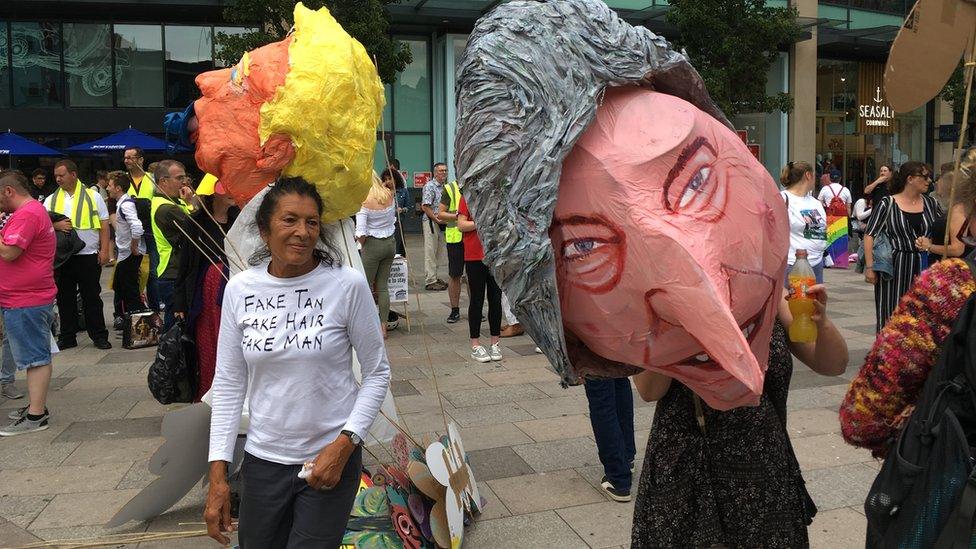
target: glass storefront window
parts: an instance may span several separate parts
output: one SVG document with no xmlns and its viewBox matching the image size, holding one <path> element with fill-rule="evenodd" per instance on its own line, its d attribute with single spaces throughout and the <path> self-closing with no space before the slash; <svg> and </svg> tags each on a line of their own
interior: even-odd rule
<svg viewBox="0 0 976 549">
<path fill-rule="evenodd" d="M 199 74 L 213 69 L 213 44 L 211 27 L 177 26 L 165 26 L 166 102 L 168 107 L 182 108 L 199 97 L 200 93 L 195 84 L 195 78 Z"/>
<path fill-rule="evenodd" d="M 117 90 L 117 106 L 122 107 L 163 107 L 163 83 L 164 77 L 162 35 L 162 28 L 158 25 L 115 25 L 116 68 Z"/>
<path fill-rule="evenodd" d="M 882 164 L 896 167 L 909 160 L 925 160 L 925 107 L 909 113 L 895 115 L 888 106 L 883 93 L 883 68 L 882 64 L 827 60 L 820 60 L 818 67 L 817 90 L 816 164 L 818 180 L 824 174 L 839 176 L 855 197 L 861 196 L 864 187 L 874 181 Z"/>
<path fill-rule="evenodd" d="M 399 76 L 394 87 L 395 102 L 394 107 L 394 125 L 395 131 L 427 132 L 431 131 L 431 89 L 429 73 L 429 48 L 427 40 L 403 40 L 409 47 L 413 56 L 413 60 Z"/>
<path fill-rule="evenodd" d="M 60 25 L 56 23 L 15 22 L 11 24 L 10 51 L 12 57 L 13 107 L 60 107 L 63 103 L 63 94 L 60 69 L 61 47 Z"/>
<path fill-rule="evenodd" d="M 8 63 L 7 22 L 0 20 L 0 108 L 8 107 L 10 103 L 10 68 Z"/>
<path fill-rule="evenodd" d="M 401 169 L 408 171 L 411 179 L 407 184 L 412 186 L 412 177 L 415 172 L 429 172 L 433 163 L 431 156 L 432 143 L 431 142 L 431 136 L 429 135 L 396 135 L 394 139 L 394 146 L 395 156 L 401 163 Z"/>
<path fill-rule="evenodd" d="M 111 30 L 109 24 L 92 24 L 64 23 L 64 63 L 67 87 L 68 105 L 74 107 L 112 107 Z"/>
</svg>

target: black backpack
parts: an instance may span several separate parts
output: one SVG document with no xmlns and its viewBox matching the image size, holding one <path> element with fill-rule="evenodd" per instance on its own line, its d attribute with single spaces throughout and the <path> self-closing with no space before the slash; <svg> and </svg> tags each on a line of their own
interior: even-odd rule
<svg viewBox="0 0 976 549">
<path fill-rule="evenodd" d="M 976 465 L 974 449 L 976 445 L 976 294 L 972 294 L 961 310 L 950 333 L 942 343 L 939 359 L 929 374 L 912 415 L 894 443 L 868 494 L 865 504 L 867 523 L 867 548 L 954 548 L 969 548 L 973 539 L 973 521 L 976 514 Z M 976 268 L 969 262 L 974 274 Z"/>
<path fill-rule="evenodd" d="M 148 387 L 155 399 L 162 404 L 170 404 L 176 402 L 192 402 L 196 394 L 198 379 L 193 342 L 184 334 L 185 326 L 184 321 L 177 321 L 159 340 L 155 359 L 148 372 Z"/>
</svg>

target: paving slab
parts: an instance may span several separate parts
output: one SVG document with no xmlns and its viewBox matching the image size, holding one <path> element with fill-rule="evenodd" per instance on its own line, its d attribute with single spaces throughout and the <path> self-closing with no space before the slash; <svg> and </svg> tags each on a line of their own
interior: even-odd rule
<svg viewBox="0 0 976 549">
<path fill-rule="evenodd" d="M 870 487 L 878 473 L 877 469 L 867 464 L 859 463 L 822 469 L 804 471 L 807 489 L 820 511 L 827 511 L 843 507 L 863 506 Z"/>
<path fill-rule="evenodd" d="M 114 489 L 130 467 L 129 463 L 110 463 L 106 464 L 51 467 L 40 467 L 25 469 L 0 470 L 0 495 L 29 496 L 72 493 L 109 490 Z"/>
<path fill-rule="evenodd" d="M 490 520 L 477 521 L 465 531 L 465 546 L 476 548 L 509 548 L 530 549 L 586 549 L 588 545 L 553 511 L 542 512 Z"/>
<path fill-rule="evenodd" d="M 580 437 L 571 439 L 556 440 L 515 446 L 514 451 L 520 456 L 535 470 L 540 472 L 553 471 L 578 467 L 583 467 L 600 464 L 595 441 L 589 437 Z"/>
<path fill-rule="evenodd" d="M 624 503 L 609 501 L 560 509 L 555 512 L 592 548 L 611 548 L 621 546 L 629 546 L 631 539 L 631 525 L 634 509 L 634 501 Z"/>
<path fill-rule="evenodd" d="M 67 442 L 125 438 L 144 438 L 159 435 L 162 421 L 161 416 L 151 418 L 139 418 L 135 419 L 77 422 L 72 423 L 62 434 L 57 437 L 56 442 Z"/>
<path fill-rule="evenodd" d="M 845 443 L 839 434 L 830 433 L 822 435 L 793 439 L 792 441 L 797 458 L 802 470 L 820 469 L 864 462 L 872 460 L 870 453 L 866 450 L 855 448 Z"/>
<path fill-rule="evenodd" d="M 605 497 L 573 470 L 555 471 L 488 481 L 489 486 L 513 515 L 517 515 L 552 509 L 556 509 L 606 501 Z"/>
<path fill-rule="evenodd" d="M 818 513 L 808 529 L 810 540 L 811 549 L 860 549 L 865 547 L 865 517 L 854 510 L 847 508 L 842 508 Z"/>
<path fill-rule="evenodd" d="M 8 521 L 22 528 L 27 528 L 43 510 L 56 496 L 52 494 L 43 496 L 0 496 L 0 517 L 4 517 Z M 0 536 L 0 543 L 5 543 L 4 539 Z"/>
<path fill-rule="evenodd" d="M 534 469 L 529 465 L 510 447 L 501 447 L 491 449 L 468 451 L 468 461 L 475 474 L 475 478 L 479 481 L 489 481 L 502 478 L 515 477 L 535 473 Z"/>
<path fill-rule="evenodd" d="M 516 445 L 534 442 L 525 432 L 512 423 L 499 424 L 465 428 L 461 429 L 461 433 L 465 450 L 469 452 L 472 451 L 503 447 L 510 447 Z"/>
<path fill-rule="evenodd" d="M 69 457 L 64 460 L 63 465 L 91 465 L 107 463 L 125 463 L 130 464 L 134 461 L 140 461 L 148 459 L 165 441 L 162 437 L 114 439 L 90 441 L 82 443 Z"/>
<path fill-rule="evenodd" d="M 533 415 L 526 411 L 523 404 L 530 401 L 523 401 L 518 404 L 512 403 L 506 403 L 494 405 L 470 407 L 456 410 L 450 413 L 461 427 L 472 427 L 514 422 L 532 419 Z"/>
<path fill-rule="evenodd" d="M 482 406 L 507 403 L 518 401 L 537 399 L 549 399 L 548 395 L 531 385 L 505 385 L 484 388 L 442 392 L 455 408 L 459 409 L 474 406 Z"/>
<path fill-rule="evenodd" d="M 584 437 L 592 437 L 592 428 L 589 417 L 583 414 L 572 415 L 525 421 L 514 424 L 527 434 L 536 442 L 543 442 L 564 439 Z"/>
</svg>

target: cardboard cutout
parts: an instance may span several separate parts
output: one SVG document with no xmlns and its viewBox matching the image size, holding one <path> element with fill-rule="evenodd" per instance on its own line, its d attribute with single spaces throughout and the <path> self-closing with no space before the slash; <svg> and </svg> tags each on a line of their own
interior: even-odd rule
<svg viewBox="0 0 976 549">
<path fill-rule="evenodd" d="M 198 131 L 187 128 L 196 147 L 195 159 L 201 168 L 219 178 L 241 207 L 278 175 L 300 176 L 315 184 L 325 201 L 324 223 L 332 222 L 357 212 L 371 184 L 377 126 L 385 103 L 382 84 L 365 48 L 344 31 L 325 7 L 313 12 L 299 3 L 294 7 L 295 30 L 284 40 L 247 52 L 235 67 L 203 73 L 195 79 L 204 96 L 193 104 Z"/>
<path fill-rule="evenodd" d="M 976 30 L 976 2 L 959 0 L 918 0 L 895 39 L 889 54 L 885 75 L 885 93 L 890 104 L 896 112 L 909 112 L 920 107 L 939 94 L 957 67 Z"/>
<path fill-rule="evenodd" d="M 550 235 L 556 258 L 556 274 L 564 328 L 590 352 L 611 361 L 657 371 L 684 382 L 713 407 L 721 409 L 759 402 L 788 248 L 785 207 L 769 174 L 732 131 L 683 99 L 637 88 L 609 89 L 595 119 L 565 161 Z M 576 365 L 587 375 L 587 363 Z"/>
</svg>

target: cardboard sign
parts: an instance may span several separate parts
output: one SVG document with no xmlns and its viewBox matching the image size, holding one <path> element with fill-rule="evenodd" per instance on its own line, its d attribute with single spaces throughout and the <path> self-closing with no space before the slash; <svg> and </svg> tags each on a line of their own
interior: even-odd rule
<svg viewBox="0 0 976 549">
<path fill-rule="evenodd" d="M 432 172 L 414 172 L 414 188 L 421 188 L 425 186 L 427 182 L 432 179 Z"/>
<path fill-rule="evenodd" d="M 406 258 L 400 257 L 394 259 L 391 270 L 388 289 L 391 303 L 400 303 L 407 302 L 409 298 L 408 283 L 408 266 Z"/>
<path fill-rule="evenodd" d="M 967 46 L 976 25 L 976 4 L 957 0 L 918 0 L 898 34 L 892 46 L 884 79 L 888 101 L 896 112 L 908 112 L 920 107 L 933 98 L 940 92 L 956 68 Z"/>
</svg>

